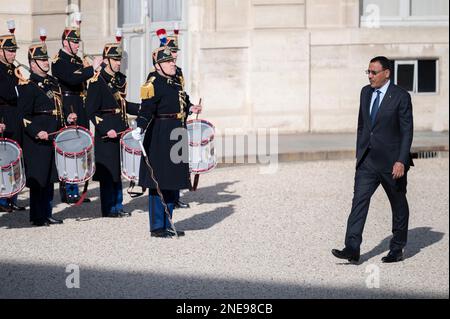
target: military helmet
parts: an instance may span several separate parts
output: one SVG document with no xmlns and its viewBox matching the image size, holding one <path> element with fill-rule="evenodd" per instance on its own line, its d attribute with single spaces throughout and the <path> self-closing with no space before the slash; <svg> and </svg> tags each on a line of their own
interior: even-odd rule
<svg viewBox="0 0 450 319">
<path fill-rule="evenodd" d="M 107 43 L 104 48 L 103 53 L 103 58 L 122 59 L 123 50 L 121 44 L 119 43 Z"/>
<path fill-rule="evenodd" d="M 165 47 L 161 47 L 154 50 L 152 55 L 153 59 L 153 64 L 156 64 L 171 61 L 175 60 L 175 59 L 172 55 L 171 49 L 166 46 Z"/>
<path fill-rule="evenodd" d="M 70 42 L 79 43 L 81 40 L 80 33 L 80 29 L 77 27 L 66 27 L 62 35 L 62 40 L 66 40 Z"/>
<path fill-rule="evenodd" d="M 0 38 L 0 49 L 11 50 L 16 50 L 20 47 L 17 46 L 17 43 L 14 35 L 12 34 L 8 35 L 1 35 Z"/>
<path fill-rule="evenodd" d="M 48 60 L 49 58 L 47 50 L 47 46 L 46 44 L 41 42 L 42 43 L 31 44 L 28 50 L 28 59 L 31 60 Z"/>
<path fill-rule="evenodd" d="M 172 52 L 175 51 L 179 51 L 178 41 L 178 37 L 176 36 L 168 36 L 167 39 L 167 46 Z"/>
</svg>

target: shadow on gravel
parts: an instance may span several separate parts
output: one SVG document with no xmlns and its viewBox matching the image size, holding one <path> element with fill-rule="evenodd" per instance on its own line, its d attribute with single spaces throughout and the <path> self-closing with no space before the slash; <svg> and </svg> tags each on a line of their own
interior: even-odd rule
<svg viewBox="0 0 450 319">
<path fill-rule="evenodd" d="M 207 204 L 213 204 L 228 203 L 233 201 L 241 197 L 240 195 L 236 195 L 234 192 L 226 190 L 228 187 L 233 185 L 239 183 L 239 181 L 227 182 L 219 183 L 215 185 L 202 188 L 201 185 L 201 178 L 200 183 L 199 189 L 195 192 L 189 192 L 185 194 L 182 198 L 183 201 L 188 203 L 193 201 L 198 203 L 198 205 Z"/>
<path fill-rule="evenodd" d="M 98 186 L 94 188 L 91 183 L 88 190 L 87 197 L 91 199 L 91 203 L 83 203 L 79 206 L 70 205 L 65 203 L 61 203 L 58 184 L 55 184 L 54 198 L 53 202 L 54 212 L 53 216 L 58 219 L 64 220 L 67 219 L 75 219 L 81 222 L 99 218 L 102 218 L 100 195 L 100 190 Z M 29 199 L 19 201 L 19 205 L 28 207 L 25 211 L 15 211 L 11 213 L 6 213 L 0 216 L 0 228 L 12 229 L 17 228 L 28 228 L 35 227 L 30 224 L 29 217 Z M 124 205 L 124 211 L 133 211 L 135 206 L 132 200 L 130 203 Z M 128 186 L 128 182 L 123 182 L 124 192 L 125 193 Z M 60 205 L 62 205 L 62 210 L 55 212 L 55 207 Z M 80 194 L 83 189 L 83 184 L 80 187 Z"/>
<path fill-rule="evenodd" d="M 197 214 L 189 218 L 176 223 L 175 225 L 176 229 L 189 231 L 200 230 L 204 230 L 208 229 L 221 222 L 225 219 L 233 214 L 235 210 L 233 205 L 229 205 L 225 207 L 220 207 L 213 210 L 213 211 Z"/>
<path fill-rule="evenodd" d="M 325 281 L 322 285 L 306 285 L 265 280 L 240 279 L 236 278 L 219 278 L 195 275 L 191 273 L 186 275 L 155 272 L 122 271 L 92 268 L 79 265 L 79 289 L 70 289 L 66 288 L 66 282 L 73 283 L 74 271 L 70 269 L 66 272 L 66 265 L 46 265 L 30 263 L 0 262 L 0 298 L 101 298 L 128 299 L 132 298 L 207 299 L 244 299 L 248 298 L 257 299 L 341 298 L 448 298 L 448 291 L 437 292 L 432 294 L 426 292 L 412 291 L 387 291 L 383 289 L 369 289 L 362 287 L 349 287 L 344 284 L 340 287 L 327 286 Z"/>
<path fill-rule="evenodd" d="M 442 240 L 445 234 L 440 232 L 433 231 L 431 227 L 420 227 L 408 231 L 408 242 L 405 251 L 404 257 L 407 259 L 413 257 L 417 254 L 423 249 L 428 247 Z M 370 251 L 366 253 L 361 256 L 360 262 L 364 262 L 374 257 L 388 252 L 389 248 L 389 244 L 392 237 L 391 235 L 383 240 L 380 244 L 375 247 Z"/>
</svg>

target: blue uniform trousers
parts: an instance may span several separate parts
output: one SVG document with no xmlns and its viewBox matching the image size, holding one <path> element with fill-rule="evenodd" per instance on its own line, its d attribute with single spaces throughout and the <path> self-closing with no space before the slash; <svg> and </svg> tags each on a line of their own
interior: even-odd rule
<svg viewBox="0 0 450 319">
<path fill-rule="evenodd" d="M 165 212 L 164 207 L 162 203 L 160 198 L 155 190 L 150 190 L 149 195 L 149 213 L 150 231 L 152 232 L 161 229 L 171 229 L 171 225 L 168 217 Z M 162 190 L 163 197 L 168 207 L 171 218 L 172 218 L 174 205 L 176 199 L 178 193 L 179 195 L 179 190 Z"/>
</svg>

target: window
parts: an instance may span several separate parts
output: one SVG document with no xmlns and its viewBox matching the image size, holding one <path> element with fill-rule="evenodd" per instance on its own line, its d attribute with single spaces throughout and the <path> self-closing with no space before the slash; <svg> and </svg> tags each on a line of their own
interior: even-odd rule
<svg viewBox="0 0 450 319">
<path fill-rule="evenodd" d="M 408 91 L 414 93 L 436 93 L 438 88 L 438 60 L 434 59 L 424 59 L 422 60 L 395 60 L 394 62 L 393 77 L 396 84 Z"/>
<path fill-rule="evenodd" d="M 410 25 L 449 26 L 449 4 L 448 0 L 360 0 L 361 16 L 361 27 L 368 27 L 393 26 Z"/>
<path fill-rule="evenodd" d="M 151 6 L 149 6 L 149 16 L 151 16 L 153 22 L 182 21 L 182 0 L 151 0 Z"/>
<path fill-rule="evenodd" d="M 128 25 L 139 24 L 143 23 L 142 20 L 141 7 L 142 9 L 142 0 L 132 0 L 134 1 L 126 0 L 118 0 L 118 26 L 121 27 Z"/>
</svg>

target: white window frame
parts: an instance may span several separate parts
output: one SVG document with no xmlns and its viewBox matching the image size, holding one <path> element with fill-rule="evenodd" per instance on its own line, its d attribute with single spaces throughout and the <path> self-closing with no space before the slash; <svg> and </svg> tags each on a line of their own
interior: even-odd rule
<svg viewBox="0 0 450 319">
<path fill-rule="evenodd" d="M 413 86 L 413 91 L 408 91 L 411 93 L 415 95 L 438 95 L 439 93 L 439 59 L 437 58 L 431 58 L 427 57 L 425 58 L 420 58 L 413 60 L 400 60 L 402 59 L 396 60 L 395 58 L 395 62 L 394 66 L 395 70 L 394 84 L 398 85 L 397 84 L 398 70 L 398 66 L 401 65 L 414 65 Z M 418 61 L 421 60 L 435 60 L 436 62 L 436 91 L 434 92 L 418 92 Z"/>
<path fill-rule="evenodd" d="M 392 0 L 395 1 L 399 1 L 399 9 L 400 13 L 399 16 L 392 17 L 380 16 L 379 26 L 449 26 L 449 16 L 442 15 L 440 16 L 411 16 L 411 0 Z M 373 19 L 366 16 L 364 11 L 365 9 L 362 4 L 362 0 L 360 0 L 362 10 L 360 20 L 360 26 L 362 27 L 373 28 Z"/>
</svg>

